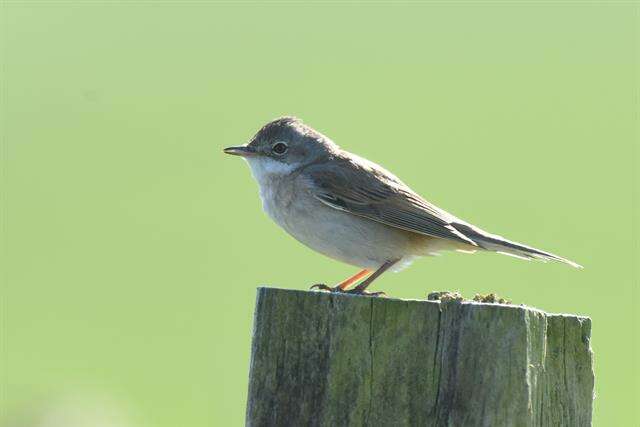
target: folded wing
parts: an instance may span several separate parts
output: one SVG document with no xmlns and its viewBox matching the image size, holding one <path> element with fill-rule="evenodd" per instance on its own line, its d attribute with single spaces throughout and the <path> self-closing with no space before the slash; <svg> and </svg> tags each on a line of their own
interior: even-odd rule
<svg viewBox="0 0 640 427">
<path fill-rule="evenodd" d="M 346 158 L 340 159 L 330 165 L 326 164 L 306 168 L 303 174 L 311 194 L 326 205 L 397 228 L 425 235 L 448 239 L 476 246 L 476 243 L 454 228 L 451 223 L 460 220 L 431 204 L 422 198 L 389 172 L 370 162 L 360 159 L 356 162 Z"/>
</svg>

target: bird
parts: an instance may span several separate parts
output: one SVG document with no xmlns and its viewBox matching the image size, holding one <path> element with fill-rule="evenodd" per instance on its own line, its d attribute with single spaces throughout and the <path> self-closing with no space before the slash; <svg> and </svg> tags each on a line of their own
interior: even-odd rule
<svg viewBox="0 0 640 427">
<path fill-rule="evenodd" d="M 443 251 L 475 252 L 490 251 L 528 260 L 557 261 L 581 269 L 579 264 L 554 254 L 503 238 L 462 220 L 429 202 L 394 175 L 379 165 L 341 148 L 328 137 L 293 116 L 284 116 L 268 122 L 246 144 L 224 148 L 224 153 L 245 158 L 258 185 L 263 209 L 272 220 L 297 240 L 312 249 L 331 258 L 359 268 L 357 273 L 331 287 L 323 283 L 313 285 L 311 289 L 365 295 L 383 295 L 385 292 L 367 292 L 369 285 L 386 271 L 400 271 L 418 257 L 437 255 Z"/>
</svg>

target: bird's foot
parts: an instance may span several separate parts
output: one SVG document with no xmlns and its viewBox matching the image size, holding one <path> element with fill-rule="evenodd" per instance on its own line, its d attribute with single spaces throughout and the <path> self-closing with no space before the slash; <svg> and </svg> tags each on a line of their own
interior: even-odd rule
<svg viewBox="0 0 640 427">
<path fill-rule="evenodd" d="M 356 288 L 348 290 L 342 292 L 355 295 L 361 295 L 365 296 L 378 297 L 382 296 L 386 297 L 387 296 L 385 292 L 381 291 L 377 292 L 369 292 L 365 290 L 361 290 Z"/>
<path fill-rule="evenodd" d="M 356 287 L 352 289 L 344 289 L 339 286 L 331 287 L 324 284 L 315 284 L 310 287 L 310 290 L 319 290 L 326 291 L 334 293 L 343 293 L 355 295 L 374 296 L 374 297 L 381 296 L 386 296 L 386 292 L 369 292 L 363 289 Z"/>
<path fill-rule="evenodd" d="M 320 284 L 315 284 L 310 287 L 310 290 L 319 290 L 332 292 L 337 293 L 341 293 L 345 292 L 343 289 L 338 286 L 332 287 L 326 285 L 326 284 L 318 283 Z"/>
</svg>

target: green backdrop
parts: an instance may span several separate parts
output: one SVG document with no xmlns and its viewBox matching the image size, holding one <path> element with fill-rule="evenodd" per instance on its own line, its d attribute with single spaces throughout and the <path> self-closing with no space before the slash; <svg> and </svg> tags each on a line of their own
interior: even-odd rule
<svg viewBox="0 0 640 427">
<path fill-rule="evenodd" d="M 639 412 L 633 339 L 638 337 L 638 295 L 632 288 L 639 258 L 637 232 L 634 246 L 633 168 L 638 166 L 638 70 L 639 6 L 633 2 L 502 2 L 327 4 L 200 2 L 2 2 L 2 218 L 3 222 L 2 357 L 2 422 L 60 418 L 59 426 L 98 425 L 104 418 L 125 419 L 129 426 L 230 426 L 243 424 L 255 288 L 262 283 L 301 290 L 318 281 L 335 282 L 356 271 L 308 250 L 279 229 L 262 213 L 256 187 L 244 162 L 222 154 L 221 147 L 245 142 L 264 122 L 283 114 L 297 115 L 347 149 L 384 165 L 432 202 L 488 230 L 574 259 L 586 267 L 581 272 L 559 264 L 532 263 L 492 254 L 450 254 L 418 261 L 403 273 L 387 275 L 373 287 L 396 297 L 423 298 L 430 290 L 457 289 L 466 295 L 491 291 L 548 311 L 578 313 L 592 317 L 597 387 L 595 425 L 630 426 Z"/>
</svg>

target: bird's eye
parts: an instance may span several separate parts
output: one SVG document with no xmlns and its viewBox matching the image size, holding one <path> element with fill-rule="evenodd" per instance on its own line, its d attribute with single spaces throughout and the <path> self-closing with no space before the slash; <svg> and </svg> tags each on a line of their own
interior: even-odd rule
<svg viewBox="0 0 640 427">
<path fill-rule="evenodd" d="M 272 146 L 272 152 L 278 155 L 282 155 L 286 153 L 288 149 L 288 147 L 286 143 L 282 142 L 278 142 Z"/>
</svg>

